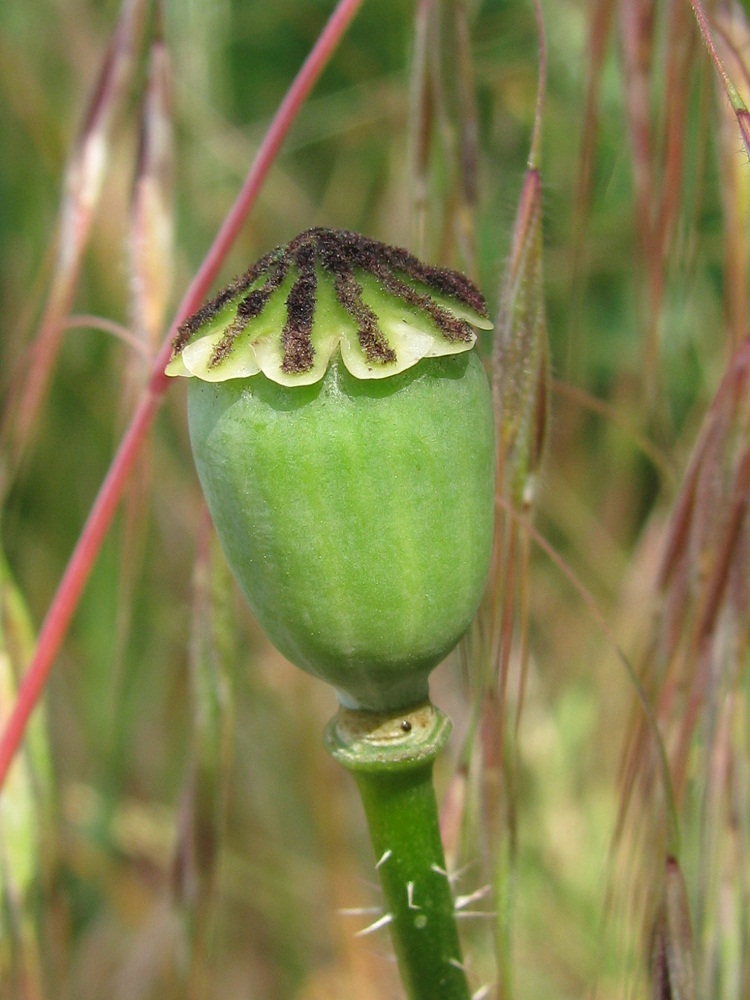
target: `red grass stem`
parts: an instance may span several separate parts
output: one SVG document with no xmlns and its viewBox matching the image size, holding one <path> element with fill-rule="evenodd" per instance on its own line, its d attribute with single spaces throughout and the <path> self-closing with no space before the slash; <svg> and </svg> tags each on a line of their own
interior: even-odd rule
<svg viewBox="0 0 750 1000">
<path fill-rule="evenodd" d="M 168 383 L 164 368 L 171 353 L 171 343 L 178 324 L 201 304 L 254 204 L 264 180 L 296 115 L 328 62 L 336 46 L 360 7 L 362 0 L 340 0 L 336 8 L 287 93 L 270 125 L 236 200 L 183 298 L 167 336 L 154 362 L 149 383 L 107 473 L 43 622 L 35 653 L 23 678 L 13 710 L 0 739 L 0 783 L 2 787 L 10 765 L 24 734 L 27 722 L 42 693 L 126 484 Z"/>
</svg>

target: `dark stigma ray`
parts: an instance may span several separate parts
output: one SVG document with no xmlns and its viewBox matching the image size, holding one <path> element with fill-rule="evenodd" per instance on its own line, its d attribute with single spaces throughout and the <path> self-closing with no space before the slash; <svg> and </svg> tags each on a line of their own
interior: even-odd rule
<svg viewBox="0 0 750 1000">
<path fill-rule="evenodd" d="M 317 287 L 317 279 L 315 267 L 315 248 L 313 242 L 299 243 L 295 241 L 289 246 L 289 254 L 298 268 L 298 275 L 286 299 L 287 317 L 281 338 L 283 352 L 282 371 L 291 374 L 300 374 L 313 368 L 315 353 L 311 338 Z"/>
<path fill-rule="evenodd" d="M 435 304 L 428 294 L 411 289 L 402 282 L 398 283 L 402 291 L 395 291 L 397 279 L 393 274 L 394 284 L 389 289 L 383 276 L 395 270 L 450 298 L 454 298 L 484 317 L 488 315 L 485 299 L 475 284 L 459 272 L 424 264 L 403 248 L 389 246 L 354 233 L 336 232 L 328 235 L 324 251 L 321 255 L 323 266 L 334 272 L 344 258 L 350 270 L 361 269 L 373 275 L 391 291 L 417 308 L 426 310 L 447 338 L 454 342 L 471 340 L 471 333 L 466 323 L 453 317 L 448 310 Z"/>
<path fill-rule="evenodd" d="M 383 252 L 378 255 L 379 260 L 387 262 L 393 270 L 401 272 L 412 279 L 422 283 L 439 293 L 458 300 L 484 318 L 488 318 L 488 310 L 484 296 L 475 284 L 463 274 L 451 269 L 437 267 L 423 263 L 403 248 L 384 246 Z"/>
<path fill-rule="evenodd" d="M 384 264 L 379 264 L 371 271 L 385 289 L 408 304 L 421 311 L 427 313 L 447 340 L 455 343 L 460 342 L 472 342 L 473 332 L 469 323 L 456 317 L 446 309 L 436 304 L 430 296 L 419 292 L 398 278 Z"/>
<path fill-rule="evenodd" d="M 378 323 L 377 314 L 361 299 L 362 288 L 351 271 L 341 269 L 334 273 L 334 285 L 337 299 L 346 311 L 354 318 L 358 325 L 358 339 L 367 361 L 372 364 L 386 364 L 395 362 L 397 358 L 396 354 L 386 341 Z"/>
<path fill-rule="evenodd" d="M 221 338 L 214 347 L 209 364 L 209 368 L 217 367 L 230 353 L 235 340 L 242 332 L 251 320 L 259 316 L 271 295 L 281 286 L 288 272 L 288 261 L 286 256 L 282 256 L 268 277 L 264 285 L 252 291 L 239 302 L 235 318 L 226 328 Z"/>
<path fill-rule="evenodd" d="M 193 335 L 205 324 L 213 319 L 228 302 L 249 288 L 255 280 L 276 263 L 283 260 L 283 247 L 278 247 L 262 257 L 244 274 L 238 277 L 212 299 L 207 302 L 195 313 L 189 317 L 178 327 L 178 331 L 173 343 L 172 357 L 178 355 Z"/>
</svg>

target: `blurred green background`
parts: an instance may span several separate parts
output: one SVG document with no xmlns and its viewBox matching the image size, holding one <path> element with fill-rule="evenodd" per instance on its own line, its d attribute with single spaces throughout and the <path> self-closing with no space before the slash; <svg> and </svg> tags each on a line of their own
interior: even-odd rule
<svg viewBox="0 0 750 1000">
<path fill-rule="evenodd" d="M 378 905 L 363 821 L 348 778 L 324 756 L 320 731 L 335 708 L 333 695 L 280 660 L 251 621 L 212 546 L 187 445 L 182 384 L 171 387 L 121 515 L 107 538 L 46 692 L 51 787 L 38 791 L 27 827 L 34 873 L 19 896 L 6 898 L 0 976 L 11 998 L 385 998 L 399 995 L 386 938 L 354 938 L 367 919 L 340 916 L 339 908 Z M 536 525 L 596 604 L 651 693 L 658 683 L 642 656 L 664 596 L 653 583 L 665 531 L 699 426 L 746 322 L 748 160 L 687 4 L 545 2 L 548 82 L 542 145 L 545 292 L 553 380 L 548 452 L 537 487 Z M 366 0 L 287 139 L 221 276 L 228 280 L 269 249 L 312 225 L 348 227 L 472 273 L 496 314 L 534 122 L 539 46 L 533 5 L 519 0 Z M 532 544 L 529 574 L 529 666 L 515 752 L 512 995 L 519 998 L 648 995 L 639 920 L 619 914 L 611 898 L 638 892 L 639 859 L 609 851 L 617 817 L 621 748 L 636 731 L 633 685 L 608 637 L 563 570 Z M 130 213 L 150 44 L 160 19 L 172 69 L 173 170 L 166 199 L 174 231 L 163 328 L 231 204 L 273 113 L 333 8 L 330 0 L 167 2 L 145 6 L 129 79 L 113 112 L 107 168 L 70 309 L 133 328 L 134 290 Z M 7 413 L 34 360 L 29 351 L 59 266 L 59 215 L 65 174 L 121 7 L 112 2 L 6 0 L 0 7 L 0 366 Z M 42 619 L 146 376 L 157 343 L 141 330 L 141 355 L 106 332 L 81 323 L 66 329 L 21 467 L 9 480 L 0 527 L 5 558 L 35 628 Z M 747 980 L 747 872 L 739 879 L 731 934 L 699 956 L 696 996 L 730 997 Z M 415 18 L 421 11 L 437 29 L 427 38 L 436 106 L 421 179 L 413 167 L 418 146 Z M 433 697 L 453 714 L 458 736 L 438 778 L 441 794 L 448 790 L 472 703 L 457 657 L 437 672 Z M 701 767 L 684 804 L 688 884 L 699 929 L 712 910 L 700 876 Z M 464 923 L 474 989 L 496 978 L 489 920 Z M 747 25 L 740 9 L 718 2 L 713 9 L 738 83 Z M 729 652 L 740 716 L 747 654 L 741 627 Z M 460 891 L 477 889 L 488 866 L 480 836 L 476 853 Z M 737 871 L 744 871 L 745 820 L 734 823 Z M 721 808 L 713 837 L 723 839 L 733 817 Z M 746 747 L 746 723 L 735 718 L 737 747 Z M 714 747 L 696 722 L 695 745 Z"/>
</svg>

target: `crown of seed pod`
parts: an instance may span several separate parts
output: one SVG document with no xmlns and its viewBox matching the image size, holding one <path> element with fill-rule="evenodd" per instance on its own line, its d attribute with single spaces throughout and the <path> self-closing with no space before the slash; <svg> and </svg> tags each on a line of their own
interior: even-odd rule
<svg viewBox="0 0 750 1000">
<path fill-rule="evenodd" d="M 334 685 L 343 705 L 384 711 L 409 706 L 427 698 L 429 672 L 455 645 L 474 617 L 488 570 L 494 517 L 494 449 L 491 398 L 485 371 L 474 349 L 476 328 L 490 328 L 484 299 L 473 283 L 459 273 L 423 264 L 407 252 L 346 231 L 313 229 L 267 255 L 181 326 L 167 374 L 192 376 L 188 397 L 190 438 L 202 487 L 227 559 L 256 616 L 273 643 L 290 661 Z"/>
</svg>

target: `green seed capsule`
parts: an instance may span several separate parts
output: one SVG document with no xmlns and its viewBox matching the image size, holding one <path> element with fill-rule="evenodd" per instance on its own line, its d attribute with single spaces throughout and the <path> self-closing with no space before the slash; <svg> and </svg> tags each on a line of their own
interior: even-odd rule
<svg viewBox="0 0 750 1000">
<path fill-rule="evenodd" d="M 429 672 L 455 645 L 472 620 L 484 586 L 491 548 L 494 504 L 494 443 L 490 390 L 467 320 L 484 326 L 479 293 L 461 275 L 422 266 L 406 253 L 351 235 L 312 230 L 272 257 L 270 276 L 251 271 L 244 287 L 209 304 L 178 345 L 172 369 L 202 363 L 207 369 L 190 383 L 188 400 L 190 435 L 200 480 L 226 556 L 260 624 L 278 649 L 295 664 L 334 685 L 343 704 L 383 711 L 413 704 L 427 697 Z M 228 339 L 226 330 L 254 311 L 269 282 L 260 332 L 252 330 L 255 315 Z M 215 377 L 223 364 L 232 372 L 254 366 L 262 372 L 244 377 Z M 276 347 L 259 346 L 274 319 Z M 272 268 L 293 248 L 280 278 Z M 275 370 L 256 362 L 274 357 Z M 450 307 L 455 286 L 464 295 Z"/>
</svg>

